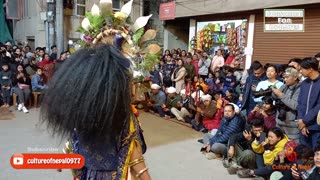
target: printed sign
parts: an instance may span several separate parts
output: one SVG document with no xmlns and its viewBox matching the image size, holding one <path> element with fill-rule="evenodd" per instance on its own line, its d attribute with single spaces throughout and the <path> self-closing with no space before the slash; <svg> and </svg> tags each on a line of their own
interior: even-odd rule
<svg viewBox="0 0 320 180">
<path fill-rule="evenodd" d="M 304 32 L 304 9 L 265 9 L 264 12 L 264 32 Z"/>
<path fill-rule="evenodd" d="M 175 12 L 176 8 L 176 4 L 173 0 L 173 2 L 162 3 L 160 4 L 159 17 L 160 20 L 168 20 L 175 19 Z"/>
</svg>

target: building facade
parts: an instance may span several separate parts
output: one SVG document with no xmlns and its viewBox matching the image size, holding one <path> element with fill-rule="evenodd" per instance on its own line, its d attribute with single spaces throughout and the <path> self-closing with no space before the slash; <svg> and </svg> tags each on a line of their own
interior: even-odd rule
<svg viewBox="0 0 320 180">
<path fill-rule="evenodd" d="M 202 1 L 176 0 L 175 20 L 171 20 L 165 23 L 175 24 L 175 21 L 179 22 L 183 19 L 188 19 L 189 31 L 180 31 L 179 33 L 188 34 L 189 38 L 189 44 L 188 49 L 192 48 L 191 44 L 192 40 L 196 40 L 205 24 L 207 29 L 209 24 L 216 23 L 220 29 L 212 30 L 212 41 L 214 44 L 216 33 L 218 38 L 228 33 L 229 25 L 238 21 L 246 21 L 245 25 L 236 24 L 236 26 L 241 27 L 243 31 L 235 28 L 237 39 L 219 39 L 215 46 L 218 48 L 221 43 L 225 44 L 226 46 L 240 43 L 244 46 L 242 52 L 244 57 L 243 68 L 248 68 L 253 60 L 259 60 L 264 64 L 269 63 L 286 64 L 290 58 L 312 56 L 319 52 L 320 43 L 318 34 L 320 33 L 319 21 L 320 16 L 319 7 L 320 0 L 287 0 L 279 1 L 275 0 L 263 1 L 248 0 L 239 2 L 238 0 L 215 1 L 215 0 Z M 304 32 L 264 32 L 264 9 L 276 9 L 304 9 L 305 15 L 304 20 Z M 242 41 L 237 37 L 241 35 Z M 197 40 L 202 40 L 202 35 Z M 241 48 L 237 46 L 236 49 Z M 231 43 L 227 42 L 231 40 Z"/>
<path fill-rule="evenodd" d="M 13 24 L 14 28 L 13 33 L 13 38 L 16 43 L 20 43 L 24 45 L 29 44 L 33 49 L 36 47 L 46 47 L 49 49 L 51 45 L 55 44 L 56 40 L 56 28 L 57 24 L 54 20 L 52 26 L 51 26 L 46 23 L 48 19 L 47 13 L 48 11 L 48 2 L 56 2 L 53 0 L 23 0 L 23 14 L 22 18 L 18 20 L 14 20 Z M 63 0 L 63 20 L 64 50 L 67 50 L 68 42 L 75 42 L 80 39 L 81 34 L 75 31 L 80 26 L 86 12 L 89 11 L 94 3 L 99 4 L 99 0 Z M 135 19 L 142 15 L 143 7 L 142 9 L 143 0 L 134 0 L 131 15 L 132 18 Z M 113 6 L 114 10 L 118 10 L 122 5 L 129 0 L 113 0 Z M 50 38 L 54 40 L 49 45 Z"/>
</svg>

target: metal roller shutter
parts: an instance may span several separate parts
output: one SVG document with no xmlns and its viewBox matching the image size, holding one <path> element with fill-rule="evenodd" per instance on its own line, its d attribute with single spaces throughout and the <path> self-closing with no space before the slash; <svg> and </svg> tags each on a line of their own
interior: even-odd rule
<svg viewBox="0 0 320 180">
<path fill-rule="evenodd" d="M 264 32 L 263 27 L 264 20 L 263 17 L 263 10 L 261 14 L 256 14 L 254 40 L 253 49 L 254 47 L 253 56 L 253 60 L 258 60 L 264 64 L 268 63 L 281 64 L 285 64 L 292 58 L 301 58 L 313 56 L 320 51 L 320 13 L 319 9 L 315 7 L 305 9 L 305 32 L 281 33 L 268 33 Z"/>
</svg>

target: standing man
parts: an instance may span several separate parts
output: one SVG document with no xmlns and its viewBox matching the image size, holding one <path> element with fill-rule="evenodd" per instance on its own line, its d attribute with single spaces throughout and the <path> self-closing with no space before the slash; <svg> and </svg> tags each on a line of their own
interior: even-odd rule
<svg viewBox="0 0 320 180">
<path fill-rule="evenodd" d="M 57 47 L 58 46 L 55 45 L 51 46 L 51 52 L 52 52 L 50 56 L 50 61 L 54 61 L 57 60 L 58 56 L 57 58 Z"/>
<path fill-rule="evenodd" d="M 301 132 L 300 137 L 300 143 L 306 145 L 310 147 L 315 148 L 317 144 L 317 142 L 320 138 L 320 125 L 317 124 L 317 116 L 320 109 L 320 76 L 318 70 L 318 61 L 314 58 L 309 57 L 302 60 L 301 65 L 301 72 L 303 76 L 308 78 L 301 83 L 300 92 L 298 99 L 298 108 L 297 125 Z"/>
<path fill-rule="evenodd" d="M 198 63 L 199 71 L 199 76 L 203 78 L 204 81 L 208 76 L 209 70 L 209 69 L 211 62 L 211 60 L 208 56 L 207 52 L 204 51 L 201 58 L 200 59 Z"/>
<path fill-rule="evenodd" d="M 242 103 L 242 107 L 241 110 L 246 110 L 246 114 L 248 115 L 254 108 L 256 106 L 256 102 L 254 100 L 253 92 L 257 91 L 256 90 L 256 88 L 259 82 L 267 79 L 265 75 L 264 69 L 262 64 L 260 62 L 256 61 L 258 63 L 251 64 L 253 65 L 249 68 L 252 68 L 253 72 L 251 75 L 250 73 L 246 80 L 246 82 L 241 94 L 240 93 L 239 101 L 243 102 Z"/>
</svg>

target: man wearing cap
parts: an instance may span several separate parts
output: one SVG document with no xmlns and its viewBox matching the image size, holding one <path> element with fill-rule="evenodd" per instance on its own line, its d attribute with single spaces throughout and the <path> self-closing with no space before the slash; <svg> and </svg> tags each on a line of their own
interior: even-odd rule
<svg viewBox="0 0 320 180">
<path fill-rule="evenodd" d="M 162 104 L 162 108 L 165 113 L 165 114 L 164 118 L 168 120 L 169 119 L 173 117 L 175 117 L 174 116 L 171 111 L 173 107 L 175 108 L 179 108 L 178 103 L 180 102 L 181 104 L 182 100 L 181 96 L 177 95 L 176 90 L 177 89 L 173 87 L 169 87 L 167 90 L 168 96 L 167 94 L 167 98 L 165 104 Z"/>
<path fill-rule="evenodd" d="M 182 102 L 178 102 L 178 108 L 172 107 L 171 110 L 172 114 L 180 121 L 191 122 L 191 120 L 188 120 L 193 116 L 192 112 L 196 111 L 195 104 L 194 106 L 194 101 L 191 96 L 186 95 L 186 90 L 184 89 L 180 91 L 180 94 L 182 98 Z"/>
<path fill-rule="evenodd" d="M 164 92 L 160 90 L 162 88 L 157 84 L 152 84 L 151 87 L 151 91 L 152 91 L 150 95 L 150 99 L 146 102 L 146 105 L 144 110 L 147 112 L 149 112 L 150 109 L 154 111 L 158 112 L 161 117 L 165 117 L 165 114 L 161 106 L 165 103 L 166 99 L 166 96 Z"/>
<path fill-rule="evenodd" d="M 299 73 L 295 68 L 290 67 L 285 70 L 283 77 L 285 82 L 284 86 L 283 84 L 280 89 L 272 88 L 273 93 L 272 95 L 275 100 L 276 98 L 276 104 L 277 110 L 276 121 L 277 127 L 279 127 L 284 130 L 290 139 L 299 142 L 299 136 L 300 132 L 297 125 L 295 121 L 297 119 L 297 115 L 298 97 L 300 92 Z"/>
<path fill-rule="evenodd" d="M 218 129 L 220 124 L 220 119 L 215 119 L 214 116 L 217 111 L 216 102 L 214 101 L 212 101 L 212 99 L 211 95 L 207 94 L 208 95 L 204 95 L 201 97 L 202 103 L 201 101 L 197 107 L 197 112 L 195 116 L 195 119 L 191 121 L 193 128 L 199 131 L 205 132 L 209 130 L 210 131 L 213 129 Z"/>
</svg>

